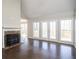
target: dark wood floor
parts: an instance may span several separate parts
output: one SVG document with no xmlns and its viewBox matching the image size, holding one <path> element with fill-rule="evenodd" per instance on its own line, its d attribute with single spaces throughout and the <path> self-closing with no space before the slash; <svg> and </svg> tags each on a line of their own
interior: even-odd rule
<svg viewBox="0 0 79 59">
<path fill-rule="evenodd" d="M 29 40 L 29 42 L 26 38 L 25 40 L 21 45 L 7 50 L 3 50 L 3 59 L 76 59 L 75 55 L 76 53 L 75 52 L 75 48 L 74 47 L 61 44 L 55 43 L 46 42 L 42 41 L 34 40 Z"/>
</svg>

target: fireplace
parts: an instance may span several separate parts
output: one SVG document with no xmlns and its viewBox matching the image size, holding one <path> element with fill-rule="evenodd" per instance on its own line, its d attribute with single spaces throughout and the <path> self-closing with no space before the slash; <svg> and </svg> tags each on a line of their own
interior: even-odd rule
<svg viewBox="0 0 79 59">
<path fill-rule="evenodd" d="M 4 35 L 5 43 L 5 47 L 9 47 L 17 44 L 20 43 L 20 31 L 5 31 L 5 37 Z"/>
</svg>

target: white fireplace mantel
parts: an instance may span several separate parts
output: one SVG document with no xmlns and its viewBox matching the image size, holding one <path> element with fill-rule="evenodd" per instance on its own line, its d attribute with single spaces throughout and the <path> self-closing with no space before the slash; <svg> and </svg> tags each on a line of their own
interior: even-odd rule
<svg viewBox="0 0 79 59">
<path fill-rule="evenodd" d="M 5 31 L 20 31 L 20 28 L 16 28 L 6 27 L 2 27 L 2 48 L 5 48 L 5 44 L 4 41 L 5 43 L 4 39 Z"/>
</svg>

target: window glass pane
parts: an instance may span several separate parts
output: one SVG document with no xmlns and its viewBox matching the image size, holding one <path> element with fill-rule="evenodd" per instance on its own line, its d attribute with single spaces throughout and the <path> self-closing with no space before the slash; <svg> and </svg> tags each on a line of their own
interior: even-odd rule
<svg viewBox="0 0 79 59">
<path fill-rule="evenodd" d="M 52 39 L 56 39 L 56 22 L 54 21 L 52 22 L 50 22 L 50 38 Z"/>
<path fill-rule="evenodd" d="M 66 41 L 72 41 L 71 37 L 72 35 L 72 20 L 61 20 L 61 40 Z"/>
<path fill-rule="evenodd" d="M 33 22 L 33 37 L 39 37 L 39 22 L 35 22 L 34 24 Z"/>
<path fill-rule="evenodd" d="M 48 32 L 47 27 L 47 22 L 43 22 L 42 25 L 42 36 L 43 38 L 47 38 L 47 33 L 48 35 L 47 30 Z"/>
<path fill-rule="evenodd" d="M 22 36 L 27 36 L 27 23 L 22 23 L 21 26 L 21 32 Z"/>
</svg>

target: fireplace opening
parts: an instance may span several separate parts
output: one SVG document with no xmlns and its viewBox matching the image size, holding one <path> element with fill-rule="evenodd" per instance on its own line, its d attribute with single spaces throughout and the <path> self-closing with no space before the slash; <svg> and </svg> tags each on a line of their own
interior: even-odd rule
<svg viewBox="0 0 79 59">
<path fill-rule="evenodd" d="M 13 46 L 14 45 L 18 43 L 20 43 L 20 32 L 15 31 L 17 32 L 11 31 L 7 31 L 9 32 L 5 32 L 5 47 Z"/>
</svg>

